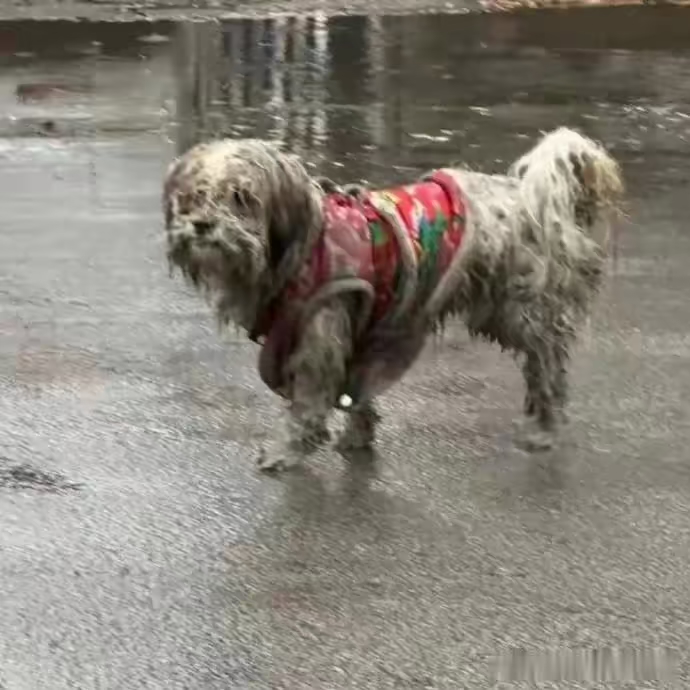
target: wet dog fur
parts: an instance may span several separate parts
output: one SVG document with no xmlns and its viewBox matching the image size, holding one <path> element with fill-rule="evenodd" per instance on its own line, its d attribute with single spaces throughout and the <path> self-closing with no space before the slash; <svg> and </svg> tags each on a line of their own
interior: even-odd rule
<svg viewBox="0 0 690 690">
<path fill-rule="evenodd" d="M 528 430 L 523 439 L 533 448 L 549 448 L 564 417 L 568 393 L 567 367 L 571 348 L 601 285 L 606 263 L 610 222 L 624 189 L 619 167 L 603 147 L 572 129 L 560 128 L 547 134 L 503 175 L 489 175 L 461 168 L 447 168 L 467 196 L 466 234 L 459 253 L 427 308 L 429 318 L 419 324 L 429 332 L 448 317 L 463 318 L 471 334 L 497 343 L 521 359 L 526 390 L 524 406 Z M 163 199 L 169 262 L 211 300 L 220 322 L 251 331 L 259 310 L 296 274 L 323 229 L 322 200 L 332 184 L 312 179 L 299 159 L 262 140 L 216 140 L 196 145 L 171 164 L 165 178 Z M 327 421 L 345 382 L 354 343 L 355 302 L 338 295 L 322 305 L 306 326 L 287 366 L 291 381 L 285 435 L 273 440 L 259 459 L 262 470 L 287 468 L 329 438 Z M 370 398 L 350 408 L 348 423 L 340 442 L 341 448 L 363 448 L 372 445 L 379 417 Z"/>
</svg>

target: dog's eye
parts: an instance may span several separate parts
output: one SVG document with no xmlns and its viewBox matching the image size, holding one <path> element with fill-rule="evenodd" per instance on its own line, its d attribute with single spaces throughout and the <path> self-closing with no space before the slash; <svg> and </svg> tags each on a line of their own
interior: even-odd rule
<svg viewBox="0 0 690 690">
<path fill-rule="evenodd" d="M 213 225 L 209 222 L 205 221 L 197 221 L 193 223 L 196 234 L 201 237 L 210 234 L 213 229 Z"/>
<path fill-rule="evenodd" d="M 251 202 L 251 198 L 248 193 L 242 190 L 233 190 L 233 201 L 237 209 L 247 211 L 250 209 Z"/>
</svg>

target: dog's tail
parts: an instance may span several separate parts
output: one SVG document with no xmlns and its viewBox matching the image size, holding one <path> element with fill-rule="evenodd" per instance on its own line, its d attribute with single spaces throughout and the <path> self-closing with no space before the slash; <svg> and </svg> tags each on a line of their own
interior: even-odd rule
<svg viewBox="0 0 690 690">
<path fill-rule="evenodd" d="M 614 217 L 619 211 L 624 186 L 619 165 L 605 149 L 594 141 L 571 129 L 561 127 L 545 135 L 534 147 L 511 166 L 508 175 L 519 178 L 522 211 L 526 216 L 527 224 L 543 235 L 540 239 L 549 245 L 556 234 L 567 243 L 569 231 L 576 230 L 593 240 L 604 250 L 610 249 L 612 239 L 615 245 L 616 233 L 611 233 Z"/>
</svg>

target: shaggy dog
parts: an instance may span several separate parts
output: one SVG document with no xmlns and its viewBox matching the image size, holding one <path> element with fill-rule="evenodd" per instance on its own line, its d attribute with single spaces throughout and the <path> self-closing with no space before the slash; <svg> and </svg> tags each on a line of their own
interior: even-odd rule
<svg viewBox="0 0 690 690">
<path fill-rule="evenodd" d="M 619 166 L 599 144 L 565 127 L 547 134 L 503 175 L 488 175 L 461 168 L 438 169 L 413 184 L 389 190 L 341 189 L 327 180 L 312 179 L 298 158 L 260 140 L 224 140 L 196 145 L 169 166 L 164 185 L 164 207 L 169 262 L 213 301 L 220 323 L 233 323 L 262 345 L 258 368 L 263 380 L 289 403 L 286 434 L 262 452 L 259 462 L 263 470 L 287 468 L 328 438 L 327 417 L 334 408 L 344 409 L 350 417 L 340 444 L 344 448 L 364 448 L 373 443 L 377 416 L 373 398 L 401 377 L 418 356 L 428 335 L 452 315 L 463 318 L 471 334 L 493 341 L 521 358 L 526 390 L 527 438 L 533 447 L 548 447 L 563 418 L 567 395 L 567 361 L 576 333 L 587 317 L 604 275 L 610 216 L 623 192 Z"/>
</svg>

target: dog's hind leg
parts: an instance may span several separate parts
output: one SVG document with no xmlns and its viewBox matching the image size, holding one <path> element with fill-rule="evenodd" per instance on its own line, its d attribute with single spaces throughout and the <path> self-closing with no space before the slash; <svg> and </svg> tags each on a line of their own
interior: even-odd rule
<svg viewBox="0 0 690 690">
<path fill-rule="evenodd" d="M 525 400 L 525 412 L 528 418 L 522 440 L 523 444 L 531 450 L 544 450 L 552 447 L 557 429 L 557 420 L 558 397 L 554 389 L 554 374 L 556 370 L 553 350 L 549 345 L 543 344 L 527 351 L 523 368 L 523 374 L 527 390 Z"/>
<path fill-rule="evenodd" d="M 539 365 L 539 359 L 534 355 L 526 355 L 523 367 L 523 374 L 526 385 L 526 391 L 524 401 L 524 413 L 526 417 L 531 418 L 535 416 L 537 412 L 539 380 L 540 376 Z"/>
<path fill-rule="evenodd" d="M 568 395 L 569 391 L 567 366 L 569 358 L 568 346 L 564 343 L 559 343 L 554 346 L 553 351 L 552 392 L 553 392 L 554 410 L 557 417 L 557 422 L 563 423 L 567 422 L 567 414 L 565 409 L 568 402 Z"/>
</svg>

